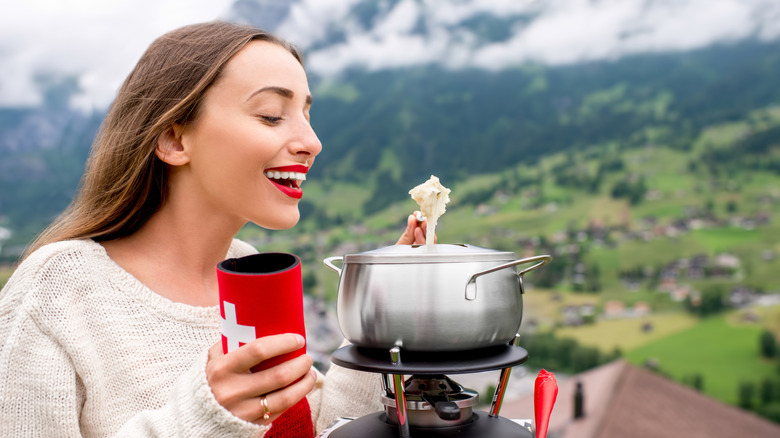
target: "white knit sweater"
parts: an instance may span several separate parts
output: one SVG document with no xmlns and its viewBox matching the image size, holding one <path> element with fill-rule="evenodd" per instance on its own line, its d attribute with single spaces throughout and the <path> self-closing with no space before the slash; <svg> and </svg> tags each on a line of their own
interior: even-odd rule
<svg viewBox="0 0 780 438">
<path fill-rule="evenodd" d="M 91 240 L 74 240 L 47 245 L 28 257 L 18 268 L 0 294 L 0 437 L 98 437 L 111 436 L 134 437 L 261 437 L 269 428 L 241 420 L 219 405 L 210 390 L 205 375 L 207 349 L 220 340 L 220 316 L 218 307 L 199 307 L 173 302 L 151 291 L 110 259 L 101 245 Z M 317 431 L 327 427 L 337 416 L 357 416 L 380 410 L 378 376 L 344 369 L 334 365 L 326 377 L 320 376 L 316 388 L 308 397 Z M 256 252 L 250 245 L 236 240 L 225 258 L 238 257 Z"/>
</svg>

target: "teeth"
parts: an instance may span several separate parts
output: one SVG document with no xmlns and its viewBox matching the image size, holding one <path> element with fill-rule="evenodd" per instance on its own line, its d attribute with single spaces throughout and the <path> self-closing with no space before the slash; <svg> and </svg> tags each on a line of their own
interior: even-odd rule
<svg viewBox="0 0 780 438">
<path fill-rule="evenodd" d="M 266 171 L 266 177 L 274 179 L 292 179 L 302 181 L 306 181 L 306 174 L 297 172 L 286 172 L 270 171 Z"/>
</svg>

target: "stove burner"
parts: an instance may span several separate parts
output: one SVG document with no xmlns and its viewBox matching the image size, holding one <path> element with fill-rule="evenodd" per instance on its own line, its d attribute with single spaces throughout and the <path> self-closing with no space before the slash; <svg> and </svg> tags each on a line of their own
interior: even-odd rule
<svg viewBox="0 0 780 438">
<path fill-rule="evenodd" d="M 426 395 L 433 396 L 452 396 L 461 394 L 465 389 L 459 384 L 443 374 L 437 375 L 413 375 L 406 383 L 404 389 L 407 395 L 415 395 L 422 396 Z"/>
<path fill-rule="evenodd" d="M 475 391 L 464 389 L 461 385 L 444 375 L 413 375 L 406 381 L 404 389 L 408 419 L 410 426 L 426 427 L 437 427 L 458 425 L 471 421 L 473 409 L 479 402 L 479 396 Z M 382 399 L 389 422 L 393 424 L 398 424 L 397 406 L 395 398 L 390 395 L 385 395 Z"/>
</svg>

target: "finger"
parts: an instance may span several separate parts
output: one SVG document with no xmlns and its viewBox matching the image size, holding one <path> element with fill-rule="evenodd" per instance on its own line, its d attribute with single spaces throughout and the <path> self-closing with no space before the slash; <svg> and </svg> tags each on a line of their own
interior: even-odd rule
<svg viewBox="0 0 780 438">
<path fill-rule="evenodd" d="M 254 366 L 268 359 L 298 350 L 305 345 L 304 337 L 298 334 L 288 333 L 287 334 L 275 335 L 259 338 L 242 346 L 236 350 L 230 353 L 232 357 L 231 369 L 235 372 L 245 372 Z"/>
<path fill-rule="evenodd" d="M 255 421 L 258 417 L 253 404 L 260 395 L 274 392 L 291 384 L 305 377 L 312 369 L 312 358 L 307 355 L 302 355 L 268 369 L 255 372 L 230 373 L 225 366 L 215 365 L 216 360 L 209 362 L 210 367 L 207 366 L 207 377 L 213 394 L 218 403 L 228 410 L 246 421 Z M 219 361 L 225 363 L 226 356 Z"/>
<path fill-rule="evenodd" d="M 256 412 L 259 414 L 255 422 L 259 424 L 270 424 L 288 409 L 292 407 L 306 396 L 314 388 L 316 380 L 316 373 L 312 368 L 304 377 L 293 383 L 283 388 L 256 398 L 256 403 L 252 404 L 258 408 Z M 266 405 L 268 409 L 269 418 L 265 419 L 264 417 Z M 266 401 L 264 407 L 262 399 L 264 396 Z"/>
<path fill-rule="evenodd" d="M 406 244 L 406 245 L 414 243 L 414 234 L 417 227 L 417 221 L 414 214 L 408 216 L 406 229 L 396 244 L 402 245 Z"/>
<path fill-rule="evenodd" d="M 415 236 L 414 241 L 415 244 L 425 244 L 426 242 L 426 238 L 425 233 L 422 227 L 417 227 L 414 232 Z"/>
<path fill-rule="evenodd" d="M 246 389 L 249 395 L 253 397 L 263 394 L 269 393 L 285 387 L 302 378 L 312 369 L 313 361 L 311 357 L 305 354 L 294 358 L 267 369 L 257 371 L 247 376 Z"/>
<path fill-rule="evenodd" d="M 222 348 L 222 344 L 221 340 L 210 347 L 208 351 L 208 360 L 210 361 L 217 357 L 224 355 Z"/>
</svg>

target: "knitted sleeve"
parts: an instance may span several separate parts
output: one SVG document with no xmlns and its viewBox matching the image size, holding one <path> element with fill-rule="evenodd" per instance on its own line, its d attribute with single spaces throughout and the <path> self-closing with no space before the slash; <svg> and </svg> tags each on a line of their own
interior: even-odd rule
<svg viewBox="0 0 780 438">
<path fill-rule="evenodd" d="M 380 401 L 381 387 L 380 374 L 356 371 L 347 369 L 334 364 L 328 370 L 326 378 L 319 374 L 315 390 L 308 396 L 315 427 L 315 432 L 319 432 L 329 426 L 339 417 L 357 417 L 382 410 L 382 406 Z"/>
<path fill-rule="evenodd" d="M 23 310 L 13 315 L 1 315 L 0 320 L 0 338 L 2 342 L 0 349 L 0 437 L 23 437 L 46 436 L 54 437 L 81 436 L 79 429 L 79 412 L 84 400 L 84 391 L 68 360 L 67 353 L 25 315 Z"/>
<path fill-rule="evenodd" d="M 260 438 L 269 430 L 271 426 L 261 426 L 241 420 L 222 407 L 215 399 L 207 382 L 205 372 L 207 353 L 205 351 L 199 361 L 189 370 L 177 380 L 171 392 L 168 403 L 160 409 L 144 411 L 136 415 L 123 425 L 116 437 L 237 437 L 251 437 Z"/>
</svg>

